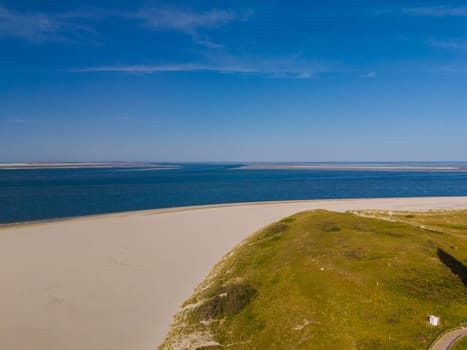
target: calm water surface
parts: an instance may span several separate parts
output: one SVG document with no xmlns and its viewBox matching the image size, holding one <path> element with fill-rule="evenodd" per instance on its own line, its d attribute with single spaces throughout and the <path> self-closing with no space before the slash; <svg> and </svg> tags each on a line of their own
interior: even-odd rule
<svg viewBox="0 0 467 350">
<path fill-rule="evenodd" d="M 129 169 L 116 168 L 108 169 L 56 169 L 0 170 L 0 223 L 7 223 L 146 209 L 222 203 L 287 200 L 352 198 L 433 196 L 467 196 L 467 172 L 455 171 L 444 172 L 428 171 L 383 171 L 321 170 L 239 170 L 235 169 L 238 165 L 215 165 L 185 164 L 176 169 L 167 170 Z"/>
</svg>

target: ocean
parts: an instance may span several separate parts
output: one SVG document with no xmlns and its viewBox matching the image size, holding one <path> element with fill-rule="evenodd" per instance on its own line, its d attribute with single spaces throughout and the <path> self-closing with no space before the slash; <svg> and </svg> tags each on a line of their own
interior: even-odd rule
<svg viewBox="0 0 467 350">
<path fill-rule="evenodd" d="M 467 196 L 467 171 L 431 171 L 346 170 L 315 169 L 311 170 L 273 169 L 238 169 L 239 164 L 178 164 L 172 169 L 130 168 L 28 169 L 0 170 L 0 224 L 42 220 L 46 220 L 87 215 L 149 209 L 225 203 L 289 200 L 393 197 Z"/>
</svg>

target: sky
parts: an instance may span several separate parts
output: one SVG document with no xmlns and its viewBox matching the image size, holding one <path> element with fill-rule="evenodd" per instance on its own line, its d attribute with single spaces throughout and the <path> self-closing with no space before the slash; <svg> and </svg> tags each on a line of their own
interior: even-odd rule
<svg viewBox="0 0 467 350">
<path fill-rule="evenodd" d="M 461 1 L 243 1 L 210 0 L 196 1 L 89 1 L 0 0 L 0 162 L 71 161 L 235 162 L 278 161 L 466 161 L 467 139 L 467 4 Z"/>
</svg>

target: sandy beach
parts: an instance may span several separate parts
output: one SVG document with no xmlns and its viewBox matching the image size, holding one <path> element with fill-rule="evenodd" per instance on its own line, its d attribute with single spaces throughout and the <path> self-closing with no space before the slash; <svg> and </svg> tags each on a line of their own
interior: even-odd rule
<svg viewBox="0 0 467 350">
<path fill-rule="evenodd" d="M 265 225 L 297 212 L 320 208 L 338 211 L 357 209 L 415 210 L 442 209 L 467 209 L 467 197 L 442 197 L 438 198 L 417 198 L 326 200 L 291 202 L 277 202 L 211 206 L 145 211 L 87 217 L 50 222 L 0 226 L 0 349 L 31 350 L 70 350 L 79 349 L 120 350 L 155 349 L 163 339 L 170 325 L 172 317 L 217 261 L 244 238 Z"/>
</svg>

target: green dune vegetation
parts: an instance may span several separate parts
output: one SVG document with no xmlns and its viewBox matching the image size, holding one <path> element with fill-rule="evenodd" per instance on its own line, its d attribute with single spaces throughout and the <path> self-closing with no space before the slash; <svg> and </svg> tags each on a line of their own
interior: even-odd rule
<svg viewBox="0 0 467 350">
<path fill-rule="evenodd" d="M 452 348 L 451 350 L 467 350 L 467 337 L 465 337 L 456 344 Z"/>
<path fill-rule="evenodd" d="M 175 317 L 172 327 L 160 349 L 186 348 L 191 349 L 372 349 L 426 349 L 442 331 L 458 326 L 467 316 L 467 211 L 399 212 L 367 211 L 340 213 L 318 210 L 296 214 L 264 228 L 243 241 L 220 261 Z M 430 314 L 440 316 L 440 326 L 434 327 L 427 322 Z M 457 347 L 465 349 L 465 341 Z"/>
</svg>

